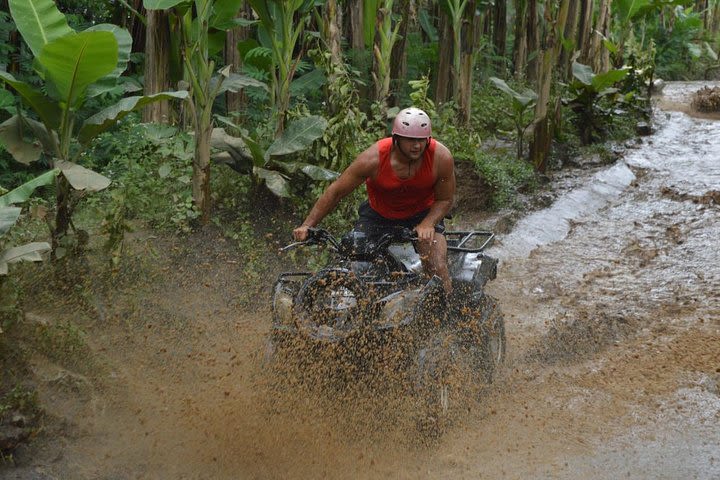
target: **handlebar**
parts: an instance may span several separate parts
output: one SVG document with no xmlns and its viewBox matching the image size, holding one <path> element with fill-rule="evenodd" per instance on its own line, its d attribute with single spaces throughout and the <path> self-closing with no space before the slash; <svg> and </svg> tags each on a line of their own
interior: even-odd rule
<svg viewBox="0 0 720 480">
<path fill-rule="evenodd" d="M 339 246 L 338 240 L 326 230 L 322 228 L 310 227 L 312 228 L 308 228 L 308 236 L 307 240 L 294 242 L 284 247 L 280 248 L 281 253 L 282 252 L 301 246 L 321 244 L 329 243 L 336 251 Z"/>
<path fill-rule="evenodd" d="M 494 242 L 494 233 L 485 231 L 445 231 L 445 235 L 448 242 L 448 251 L 471 253 L 480 253 Z M 372 242 L 376 249 L 382 249 L 393 243 L 415 243 L 418 241 L 417 232 L 405 227 L 391 227 L 383 229 L 384 233 L 380 235 Z M 280 249 L 283 252 L 301 246 L 328 244 L 336 251 L 340 251 L 340 241 L 325 229 L 313 227 L 308 229 L 308 237 L 305 241 L 294 242 Z"/>
</svg>

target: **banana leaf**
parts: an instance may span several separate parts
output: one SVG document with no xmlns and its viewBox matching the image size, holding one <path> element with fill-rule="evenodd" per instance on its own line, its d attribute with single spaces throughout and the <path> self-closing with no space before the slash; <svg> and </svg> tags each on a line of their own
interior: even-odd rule
<svg viewBox="0 0 720 480">
<path fill-rule="evenodd" d="M 20 246 L 11 248 L 0 253 L 0 275 L 8 275 L 8 264 L 23 261 L 42 261 L 41 252 L 50 251 L 50 245 L 46 242 L 34 242 Z"/>
<path fill-rule="evenodd" d="M 7 207 L 14 204 L 23 202 L 28 200 L 36 188 L 51 184 L 59 172 L 59 169 L 56 168 L 45 173 L 27 182 L 5 194 L 0 197 L 0 207 Z"/>
<path fill-rule="evenodd" d="M 316 92 L 321 89 L 321 87 L 327 83 L 327 79 L 324 73 L 321 69 L 315 69 L 295 79 L 290 85 L 290 91 L 292 96 L 305 96 L 312 92 Z"/>
<path fill-rule="evenodd" d="M 8 232 L 16 222 L 21 212 L 21 208 L 17 207 L 0 207 L 0 236 L 1 236 Z"/>
<path fill-rule="evenodd" d="M 88 97 L 94 97 L 104 93 L 108 92 L 117 86 L 118 78 L 126 71 L 132 48 L 132 37 L 128 31 L 116 25 L 110 24 L 98 24 L 87 29 L 86 31 L 109 31 L 114 35 L 118 45 L 118 61 L 115 69 L 108 75 L 100 79 L 95 83 L 89 86 L 87 94 Z"/>
<path fill-rule="evenodd" d="M 219 95 L 228 91 L 233 92 L 238 92 L 247 87 L 253 87 L 260 88 L 268 92 L 269 88 L 265 83 L 246 75 L 234 73 L 230 73 L 224 76 L 222 75 L 214 76 L 211 80 L 210 89 L 214 90 L 215 86 L 220 79 L 222 79 L 222 83 L 218 92 Z"/>
<path fill-rule="evenodd" d="M 24 133 L 22 117 L 16 115 L 0 124 L 0 142 L 17 162 L 27 165 L 39 159 L 42 153 L 42 147 L 35 143 L 26 140 Z"/>
<path fill-rule="evenodd" d="M 14 107 L 15 103 L 15 99 L 13 94 L 8 90 L 4 89 L 0 89 L 0 109 L 8 110 L 10 108 Z"/>
<path fill-rule="evenodd" d="M 6 72 L 0 71 L 0 79 L 15 89 L 22 98 L 24 102 L 32 108 L 49 128 L 54 129 L 58 129 L 61 119 L 61 110 L 58 104 L 54 101 L 46 96 L 40 91 L 25 83 L 17 80 L 10 74 Z"/>
<path fill-rule="evenodd" d="M 208 25 L 212 28 L 225 31 L 235 26 L 234 20 L 242 5 L 245 0 L 225 0 L 221 1 L 215 1 L 213 7 L 213 14 Z"/>
<path fill-rule="evenodd" d="M 314 165 L 306 164 L 301 167 L 301 171 L 309 177 L 314 180 L 319 181 L 331 181 L 336 179 L 340 175 L 337 172 Z"/>
<path fill-rule="evenodd" d="M 87 87 L 110 73 L 116 68 L 118 61 L 118 45 L 113 33 L 106 31 L 87 31 L 72 35 L 67 35 L 45 45 L 38 58 L 39 63 L 46 69 L 46 79 L 50 80 L 58 91 L 59 100 L 70 108 L 75 107 L 84 96 Z"/>
<path fill-rule="evenodd" d="M 75 190 L 94 192 L 105 189 L 112 182 L 108 178 L 98 173 L 72 162 L 59 160 L 55 162 L 56 167 L 61 171 L 63 175 Z"/>
<path fill-rule="evenodd" d="M 256 176 L 264 180 L 268 189 L 272 191 L 276 195 L 280 197 L 286 198 L 290 196 L 289 181 L 279 172 L 255 166 L 253 170 Z"/>
<path fill-rule="evenodd" d="M 311 146 L 314 141 L 322 136 L 327 127 L 328 123 L 326 119 L 320 116 L 312 116 L 304 117 L 289 123 L 283 134 L 272 143 L 265 154 L 266 160 L 273 156 L 279 156 L 299 152 Z"/>
<path fill-rule="evenodd" d="M 74 32 L 69 26 L 65 16 L 58 9 L 52 0 L 9 0 L 8 2 L 11 14 L 18 30 L 35 57 L 39 56 L 44 46 L 49 43 Z"/>
<path fill-rule="evenodd" d="M 143 0 L 143 6 L 148 10 L 164 10 L 169 9 L 184 3 L 190 4 L 191 2 L 188 0 Z"/>
<path fill-rule="evenodd" d="M 78 137 L 79 141 L 83 144 L 89 143 L 94 137 L 110 128 L 131 112 L 157 101 L 173 99 L 185 99 L 188 95 L 188 91 L 183 90 L 174 92 L 163 92 L 147 96 L 134 96 L 124 98 L 114 105 L 103 110 L 88 118 L 84 123 L 80 130 Z"/>
</svg>

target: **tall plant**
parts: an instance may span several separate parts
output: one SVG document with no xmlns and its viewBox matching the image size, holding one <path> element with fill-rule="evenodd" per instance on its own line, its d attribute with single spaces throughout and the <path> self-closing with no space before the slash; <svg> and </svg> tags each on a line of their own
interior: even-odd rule
<svg viewBox="0 0 720 480">
<path fill-rule="evenodd" d="M 574 62 L 573 67 L 574 80 L 568 86 L 569 97 L 565 100 L 577 116 L 577 126 L 579 131 L 581 142 L 585 145 L 592 143 L 595 138 L 595 134 L 611 116 L 611 111 L 602 108 L 601 103 L 604 99 L 612 100 L 619 90 L 613 86 L 624 79 L 628 73 L 628 69 L 614 69 L 603 73 L 595 74 L 589 66 Z"/>
<path fill-rule="evenodd" d="M 398 31 L 401 23 L 396 21 L 393 27 L 392 11 L 394 0 L 384 0 L 381 6 L 379 3 L 376 15 L 376 24 L 375 39 L 373 47 L 373 78 L 375 86 L 375 100 L 385 106 L 390 89 L 391 65 L 390 65 L 393 47 L 398 39 Z"/>
<path fill-rule="evenodd" d="M 189 108 L 195 134 L 195 153 L 193 165 L 192 191 L 194 204 L 200 212 L 200 221 L 204 224 L 209 222 L 211 209 L 210 190 L 211 141 L 213 126 L 212 108 L 215 100 L 219 95 L 227 91 L 238 91 L 247 86 L 256 86 L 266 88 L 264 84 L 246 76 L 229 72 L 231 66 L 227 66 L 215 73 L 215 61 L 211 57 L 211 30 L 224 31 L 234 26 L 233 20 L 240 7 L 240 2 L 236 0 L 215 1 L 209 0 L 144 0 L 144 7 L 149 10 L 162 10 L 173 9 L 178 22 L 184 72 L 191 94 L 188 100 Z"/>
<path fill-rule="evenodd" d="M 270 50 L 272 62 L 270 72 L 270 83 L 271 104 L 277 119 L 276 128 L 276 136 L 280 135 L 284 129 L 291 96 L 291 85 L 303 53 L 303 48 L 296 54 L 298 44 L 305 29 L 312 17 L 311 13 L 315 6 L 325 2 L 316 0 L 248 0 L 257 15 L 260 23 L 259 31 L 260 45 Z"/>
<path fill-rule="evenodd" d="M 531 89 L 525 89 L 520 93 L 510 87 L 505 81 L 495 77 L 490 77 L 490 80 L 496 88 L 508 94 L 512 99 L 512 112 L 508 112 L 512 118 L 516 128 L 516 148 L 517 158 L 521 160 L 523 153 L 523 144 L 525 133 L 531 121 L 526 121 L 526 112 L 533 108 L 538 98 L 537 94 Z"/>
<path fill-rule="evenodd" d="M 451 25 L 453 42 L 452 77 L 452 82 L 455 101 L 457 101 L 459 96 L 459 91 L 461 64 L 461 42 L 462 26 L 465 10 L 468 4 L 468 0 L 441 0 L 440 3 L 449 17 Z"/>
<path fill-rule="evenodd" d="M 131 48 L 131 40 L 128 32 L 114 25 L 106 24 L 97 25 L 78 33 L 70 27 L 65 17 L 51 0 L 9 0 L 10 11 L 18 29 L 35 57 L 34 67 L 42 82 L 42 87 L 38 88 L 16 79 L 8 72 L 0 72 L 0 79 L 16 91 L 40 120 L 33 120 L 20 111 L 0 127 L 0 139 L 17 161 L 27 163 L 37 160 L 44 152 L 51 166 L 60 170 L 56 183 L 56 206 L 55 221 L 52 230 L 52 245 L 54 254 L 62 253 L 58 250 L 72 227 L 72 215 L 79 199 L 87 192 L 102 190 L 109 185 L 110 180 L 76 163 L 83 150 L 95 136 L 108 129 L 130 112 L 154 101 L 186 97 L 188 92 L 164 92 L 149 96 L 128 97 L 103 110 L 93 112 L 87 105 L 87 100 L 104 92 L 113 86 L 127 66 Z"/>
</svg>

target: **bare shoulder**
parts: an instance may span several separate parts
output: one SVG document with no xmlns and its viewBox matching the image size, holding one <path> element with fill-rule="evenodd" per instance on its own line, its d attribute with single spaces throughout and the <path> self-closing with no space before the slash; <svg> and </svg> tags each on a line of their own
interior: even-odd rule
<svg viewBox="0 0 720 480">
<path fill-rule="evenodd" d="M 373 144 L 364 151 L 360 153 L 348 168 L 350 170 L 356 175 L 367 177 L 373 176 L 377 170 L 379 163 L 379 152 L 377 144 Z"/>
<path fill-rule="evenodd" d="M 452 169 L 454 166 L 454 160 L 452 155 L 449 149 L 443 144 L 436 140 L 436 145 L 434 157 L 434 161 L 437 166 L 438 170 Z"/>
</svg>

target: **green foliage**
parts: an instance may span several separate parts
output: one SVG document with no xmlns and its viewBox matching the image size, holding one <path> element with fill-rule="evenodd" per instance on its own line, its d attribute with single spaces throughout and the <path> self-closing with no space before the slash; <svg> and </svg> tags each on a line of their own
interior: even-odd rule
<svg viewBox="0 0 720 480">
<path fill-rule="evenodd" d="M 54 254 L 59 255 L 57 249 L 68 236 L 69 229 L 73 228 L 72 217 L 77 202 L 85 193 L 104 189 L 110 183 L 106 178 L 74 162 L 93 137 L 108 129 L 131 110 L 142 106 L 144 102 L 186 97 L 188 92 L 168 92 L 157 95 L 152 99 L 119 104 L 94 115 L 82 122 L 87 113 L 81 114 L 88 98 L 107 91 L 127 67 L 131 45 L 130 33 L 112 25 L 96 25 L 82 32 L 75 32 L 69 25 L 67 19 L 51 0 L 9 0 L 10 9 L 19 31 L 35 57 L 34 67 L 43 84 L 42 89 L 16 78 L 9 73 L 0 71 L 0 79 L 15 90 L 39 118 L 40 122 L 19 114 L 4 123 L 2 131 L 2 141 L 15 158 L 24 163 L 38 160 L 43 152 L 51 159 L 51 166 L 59 168 L 62 174 L 58 184 L 55 224 L 52 228 Z M 25 133 L 30 132 L 34 138 L 30 142 Z"/>
<path fill-rule="evenodd" d="M 471 120 L 472 130 L 479 133 L 482 138 L 494 137 L 499 134 L 504 134 L 515 131 L 515 125 L 511 116 L 507 115 L 507 112 L 512 111 L 512 99 L 506 95 L 502 95 L 490 82 L 484 82 L 474 88 L 472 101 L 473 109 Z M 515 85 L 511 83 L 512 87 L 522 88 L 522 85 Z"/>
<path fill-rule="evenodd" d="M 104 248 L 110 258 L 111 266 L 116 269 L 119 265 L 122 259 L 124 248 L 125 233 L 132 231 L 132 227 L 128 221 L 128 208 L 124 192 L 120 190 L 115 190 L 110 193 L 110 204 L 104 219 L 101 225 L 101 233 L 107 236 Z"/>
<path fill-rule="evenodd" d="M 327 84 L 327 100 L 329 114 L 328 125 L 317 148 L 318 156 L 318 165 L 334 171 L 342 171 L 354 158 L 364 143 L 369 142 L 365 137 L 363 127 L 368 117 L 359 109 L 360 100 L 359 93 L 356 87 L 356 74 L 344 64 L 338 65 L 332 62 L 330 52 L 320 48 L 309 52 L 315 63 L 322 66 L 325 70 L 327 77 L 333 80 Z"/>
<path fill-rule="evenodd" d="M 113 180 L 112 191 L 93 203 L 95 207 L 104 211 L 105 233 L 115 235 L 115 239 L 109 239 L 108 248 L 120 248 L 120 233 L 127 230 L 126 220 L 142 220 L 156 228 L 187 232 L 191 231 L 191 222 L 199 216 L 192 202 L 191 185 L 193 150 L 193 142 L 190 136 L 171 127 L 124 122 L 116 132 L 101 135 L 87 154 L 88 158 L 94 159 L 94 165 Z"/>
<path fill-rule="evenodd" d="M 300 82 L 303 76 L 296 80 L 294 78 L 302 59 L 295 56 L 296 47 L 311 18 L 311 13 L 315 6 L 315 0 L 250 0 L 250 4 L 258 16 L 260 24 L 258 28 L 258 36 L 261 47 L 271 52 L 270 83 L 270 102 L 276 114 L 277 124 L 276 134 L 280 134 L 284 128 L 287 113 L 289 109 L 293 83 Z M 262 56 L 267 56 L 264 50 Z"/>
<path fill-rule="evenodd" d="M 516 130 L 517 156 L 519 160 L 523 155 L 523 143 L 525 132 L 533 118 L 529 115 L 537 102 L 538 95 L 532 90 L 526 88 L 521 92 L 517 92 L 501 79 L 491 76 L 490 80 L 495 87 L 509 95 L 512 99 L 512 111 L 506 113 L 512 117 Z"/>
<path fill-rule="evenodd" d="M 6 248 L 4 238 L 20 218 L 21 208 L 14 205 L 27 201 L 36 189 L 54 182 L 55 178 L 59 173 L 59 169 L 54 169 L 0 196 L 0 277 L 8 275 L 9 269 L 9 264 L 24 261 L 42 261 L 41 253 L 50 249 L 50 245 L 45 242 L 32 242 L 17 246 Z"/>
<path fill-rule="evenodd" d="M 394 0 L 379 0 L 367 3 L 375 3 L 376 17 L 377 19 L 374 27 L 374 38 L 372 50 L 374 57 L 372 76 L 375 89 L 374 97 L 375 101 L 382 102 L 381 107 L 381 111 L 386 110 L 383 106 L 390 92 L 390 82 L 392 51 L 395 44 L 399 38 L 398 32 L 402 21 L 409 21 L 409 19 L 393 18 L 392 12 Z M 372 22 L 366 22 L 366 33 L 367 31 L 367 24 Z M 368 20 L 373 16 L 367 16 Z M 365 8 L 369 6 L 366 3 Z"/>
<path fill-rule="evenodd" d="M 430 82 L 428 76 L 423 76 L 418 80 L 410 80 L 408 83 L 411 89 L 409 96 L 411 101 L 411 105 L 424 111 L 431 117 L 437 117 L 436 106 L 433 100 L 429 97 L 428 93 L 430 86 Z"/>
<path fill-rule="evenodd" d="M 225 124 L 240 132 L 244 146 L 248 153 L 244 155 L 235 155 L 235 169 L 240 173 L 251 175 L 256 184 L 264 184 L 275 196 L 287 198 L 292 196 L 292 179 L 303 181 L 305 176 L 317 181 L 333 180 L 338 174 L 315 164 L 297 161 L 296 155 L 309 149 L 317 139 L 323 136 L 328 124 L 326 118 L 315 115 L 302 115 L 290 122 L 285 130 L 267 146 L 267 138 L 255 138 L 228 119 L 221 119 Z M 214 134 L 215 146 L 232 154 L 239 146 L 233 145 L 238 140 L 216 130 Z"/>
<path fill-rule="evenodd" d="M 46 325 L 37 325 L 33 334 L 33 346 L 38 352 L 68 368 L 75 368 L 85 372 L 91 371 L 93 365 L 91 361 L 91 352 L 86 340 L 86 333 L 78 324 L 67 321 Z"/>
<path fill-rule="evenodd" d="M 667 80 L 685 80 L 694 78 L 698 76 L 699 70 L 703 70 L 702 59 L 693 57 L 691 50 L 700 38 L 702 23 L 699 13 L 678 6 L 674 11 L 666 12 L 666 16 L 672 20 L 667 24 L 657 19 L 648 23 L 647 33 L 656 43 L 657 53 L 655 61 L 657 65 L 656 74 L 660 77 Z"/>
<path fill-rule="evenodd" d="M 6 393 L 0 396 L 0 422 L 8 412 L 18 412 L 27 415 L 33 415 L 39 412 L 40 408 L 37 392 L 20 385 L 16 385 Z"/>
<path fill-rule="evenodd" d="M 407 65 L 407 71 L 406 78 L 415 79 L 425 76 L 432 77 L 431 73 L 437 68 L 438 46 L 437 39 L 433 40 L 429 43 L 425 43 L 419 33 L 410 31 L 406 43 Z M 400 95 L 406 95 L 405 90 L 405 85 L 398 85 Z"/>
<path fill-rule="evenodd" d="M 526 190 L 535 188 L 535 173 L 532 165 L 507 153 L 477 150 L 472 158 L 477 171 L 493 189 L 491 203 L 494 208 L 511 206 L 520 190 Z"/>
<path fill-rule="evenodd" d="M 581 142 L 586 145 L 598 139 L 598 135 L 605 125 L 609 123 L 612 113 L 611 106 L 619 99 L 618 89 L 613 86 L 623 80 L 628 74 L 628 69 L 614 69 L 604 73 L 595 74 L 589 66 L 573 62 L 573 74 L 574 78 L 568 86 L 568 98 L 564 100 L 576 114 L 576 126 L 579 130 Z"/>
</svg>

